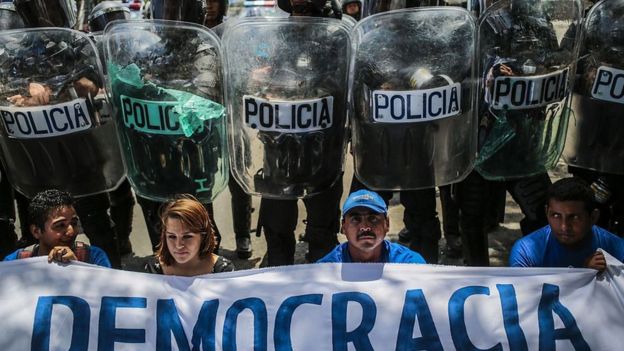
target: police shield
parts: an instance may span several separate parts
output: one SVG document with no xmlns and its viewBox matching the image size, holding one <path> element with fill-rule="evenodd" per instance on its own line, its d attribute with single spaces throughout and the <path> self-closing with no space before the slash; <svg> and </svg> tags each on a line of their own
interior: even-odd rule
<svg viewBox="0 0 624 351">
<path fill-rule="evenodd" d="M 457 182 L 470 171 L 476 154 L 476 125 L 474 121 L 474 51 L 476 26 L 469 12 L 460 7 L 410 9 L 387 12 L 364 18 L 354 29 L 355 47 L 352 88 L 354 111 L 352 118 L 352 147 L 357 178 L 368 187 L 375 189 L 398 190 L 420 189 Z"/>
<path fill-rule="evenodd" d="M 70 192 L 76 197 L 108 191 L 116 187 L 124 176 L 124 171 L 114 125 L 106 107 L 106 98 L 102 91 L 104 85 L 99 59 L 94 44 L 86 35 L 73 30 L 58 28 L 39 28 L 0 33 L 0 124 L 0 145 L 10 181 L 18 191 L 30 198 L 43 189 L 57 188 Z"/>
<path fill-rule="evenodd" d="M 221 51 L 217 37 L 203 27 L 195 24 L 169 21 L 114 21 L 106 27 L 104 39 L 111 98 L 129 181 L 138 195 L 157 201 L 165 201 L 176 194 L 190 193 L 203 203 L 211 202 L 227 183 L 229 170 L 228 166 L 224 108 L 222 102 Z"/>
<path fill-rule="evenodd" d="M 572 103 L 575 118 L 570 123 L 563 158 L 570 165 L 612 174 L 624 174 L 624 121 L 622 117 L 624 109 L 624 1 L 620 0 L 598 2 L 588 14 L 584 23 L 584 36 L 581 53 L 577 66 L 577 79 L 574 85 Z"/>
<path fill-rule="evenodd" d="M 345 147 L 348 66 L 351 48 L 348 26 L 340 20 L 316 18 L 280 18 L 274 19 L 253 18 L 239 21 L 226 29 L 223 39 L 226 68 L 226 92 L 229 117 L 233 175 L 247 193 L 276 198 L 300 198 L 320 192 L 331 186 L 341 174 Z"/>
<path fill-rule="evenodd" d="M 480 149 L 476 169 L 485 178 L 495 180 L 513 179 L 546 172 L 556 164 L 563 148 L 569 113 L 570 91 L 575 66 L 581 17 L 581 9 L 579 1 L 559 0 L 502 0 L 491 6 L 483 15 L 479 25 L 480 44 L 478 49 L 480 82 L 479 101 L 479 135 Z"/>
</svg>

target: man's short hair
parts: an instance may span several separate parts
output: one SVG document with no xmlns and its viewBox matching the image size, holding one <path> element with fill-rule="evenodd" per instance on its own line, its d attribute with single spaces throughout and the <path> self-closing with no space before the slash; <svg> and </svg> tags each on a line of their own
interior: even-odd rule
<svg viewBox="0 0 624 351">
<path fill-rule="evenodd" d="M 28 206 L 28 224 L 34 225 L 41 229 L 44 229 L 46 220 L 52 211 L 58 208 L 72 206 L 74 205 L 74 201 L 72 197 L 69 193 L 57 190 L 58 189 L 50 189 L 37 193 Z"/>
<path fill-rule="evenodd" d="M 550 186 L 548 192 L 548 200 L 565 201 L 582 201 L 586 210 L 590 213 L 596 208 L 596 204 L 593 191 L 589 185 L 583 180 L 577 177 L 571 177 L 569 178 L 564 178 L 557 181 Z"/>
</svg>

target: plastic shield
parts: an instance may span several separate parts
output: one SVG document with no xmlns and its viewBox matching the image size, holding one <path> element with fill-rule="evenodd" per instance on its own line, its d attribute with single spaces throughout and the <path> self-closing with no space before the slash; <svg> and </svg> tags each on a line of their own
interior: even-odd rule
<svg viewBox="0 0 624 351">
<path fill-rule="evenodd" d="M 620 0 L 598 2 L 587 16 L 584 25 L 584 36 L 580 58 L 577 65 L 577 79 L 574 85 L 572 103 L 575 118 L 570 122 L 563 157 L 568 165 L 614 174 L 624 174 L 624 121 L 622 117 L 624 110 L 624 1 Z"/>
<path fill-rule="evenodd" d="M 19 191 L 28 197 L 33 197 L 37 192 L 50 188 L 57 188 L 69 192 L 78 197 L 111 190 L 119 184 L 124 174 L 124 170 L 116 135 L 104 93 L 101 67 L 95 46 L 85 34 L 72 30 L 60 28 L 38 28 L 0 33 L 0 112 L 2 125 L 0 129 L 0 145 L 11 183 Z"/>
<path fill-rule="evenodd" d="M 351 43 L 347 25 L 339 20 L 315 18 L 252 19 L 237 22 L 225 31 L 223 43 L 226 66 L 227 101 L 230 125 L 231 164 L 235 178 L 247 193 L 276 198 L 301 198 L 321 192 L 331 186 L 341 175 L 345 145 L 348 65 Z"/>
<path fill-rule="evenodd" d="M 370 189 L 405 190 L 427 188 L 460 181 L 471 170 L 476 152 L 476 127 L 473 110 L 474 100 L 474 50 L 476 26 L 469 12 L 460 8 L 449 7 L 445 8 L 426 8 L 392 11 L 365 18 L 354 28 L 356 49 L 353 66 L 353 89 L 352 144 L 356 177 Z"/>
<path fill-rule="evenodd" d="M 569 113 L 570 91 L 575 66 L 581 17 L 581 9 L 579 1 L 559 0 L 503 0 L 494 4 L 483 14 L 479 27 L 480 35 L 479 56 L 480 90 L 479 94 L 480 148 L 476 169 L 485 179 L 500 180 L 524 177 L 545 172 L 555 166 L 563 148 Z"/>
<path fill-rule="evenodd" d="M 166 201 L 176 194 L 185 193 L 191 194 L 204 203 L 212 201 L 227 184 L 228 170 L 225 118 L 222 95 L 221 52 L 217 37 L 203 27 L 188 23 L 168 21 L 116 21 L 107 26 L 105 32 L 105 48 L 112 103 L 114 107 L 118 131 L 129 181 L 139 195 L 157 201 Z"/>
</svg>

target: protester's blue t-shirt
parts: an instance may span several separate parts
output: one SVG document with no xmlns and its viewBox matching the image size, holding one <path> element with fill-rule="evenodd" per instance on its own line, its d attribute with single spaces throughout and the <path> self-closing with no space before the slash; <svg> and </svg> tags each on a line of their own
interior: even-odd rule
<svg viewBox="0 0 624 351">
<path fill-rule="evenodd" d="M 514 245 L 511 251 L 509 261 L 509 265 L 513 267 L 571 267 L 582 268 L 586 259 L 592 255 L 599 247 L 620 261 L 624 261 L 624 240 L 609 232 L 604 229 L 597 226 L 592 226 L 592 235 L 580 248 L 572 249 L 562 245 L 558 242 L 555 236 L 551 234 L 551 226 L 546 226 L 525 237 L 518 240 Z"/>
<path fill-rule="evenodd" d="M 88 263 L 105 267 L 110 268 L 111 264 L 105 252 L 101 249 L 95 246 L 89 245 L 89 262 Z M 23 250 L 19 249 L 4 258 L 4 261 L 10 261 L 17 260 L 20 252 Z"/>
<path fill-rule="evenodd" d="M 423 257 L 419 254 L 401 245 L 389 242 L 388 240 L 384 240 L 383 242 L 382 263 L 417 263 L 424 264 L 426 263 Z M 321 259 L 316 262 L 318 263 L 351 263 L 352 261 L 348 248 L 348 242 L 345 242 L 337 247 Z"/>
</svg>

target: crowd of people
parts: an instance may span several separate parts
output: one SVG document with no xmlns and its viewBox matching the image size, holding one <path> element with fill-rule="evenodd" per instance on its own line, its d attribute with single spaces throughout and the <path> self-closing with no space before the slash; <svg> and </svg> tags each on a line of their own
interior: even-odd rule
<svg viewBox="0 0 624 351">
<path fill-rule="evenodd" d="M 507 183 L 488 181 L 474 171 L 462 184 L 440 188 L 447 255 L 465 256 L 467 265 L 488 266 L 487 244 L 484 240 L 485 226 L 500 222 L 499 201 L 508 189 L 521 206 L 526 217 L 522 224 L 523 237 L 512 247 L 509 265 L 528 267 L 587 267 L 603 271 L 607 265 L 602 250 L 624 261 L 624 240 L 596 225 L 600 220 L 600 211 L 596 202 L 596 185 L 579 177 L 565 178 L 552 184 L 546 172 Z M 343 190 L 340 180 L 320 194 L 305 199 L 307 214 L 306 230 L 303 239 L 309 243 L 308 262 L 371 262 L 437 264 L 441 229 L 435 206 L 435 190 L 402 191 L 400 197 L 405 209 L 405 228 L 399 236 L 405 247 L 385 239 L 389 229 L 388 202 L 392 192 L 375 193 L 354 178 L 349 195 L 340 212 L 339 203 Z M 2 204 L 8 214 L 0 213 L 0 236 L 14 240 L 4 240 L 5 261 L 47 255 L 49 261 L 64 262 L 77 260 L 108 267 L 121 268 L 121 254 L 132 252 L 129 239 L 134 198 L 128 181 L 110 193 L 81 197 L 75 202 L 66 191 L 44 190 L 30 199 L 17 194 L 22 236 L 19 242 L 10 224 L 14 218 L 14 191 L 3 176 Z M 199 201 L 190 195 L 181 195 L 167 202 L 138 197 L 156 256 L 145 268 L 150 273 L 191 276 L 235 270 L 233 263 L 218 253 L 221 234 L 215 222 L 211 204 Z M 258 230 L 266 236 L 268 266 L 294 264 L 295 230 L 298 219 L 296 200 L 266 198 L 260 202 Z M 230 177 L 230 186 L 237 256 L 242 259 L 251 258 L 251 197 Z M 337 1 L 280 1 L 280 6 L 294 16 L 340 17 L 343 12 L 359 21 L 363 3 L 347 0 L 340 6 Z M 152 1 L 152 17 L 158 19 L 189 20 L 198 13 L 188 6 L 183 12 L 165 1 Z M 205 17 L 191 20 L 212 28 L 224 19 L 226 3 L 209 0 Z M 91 241 L 90 245 L 76 241 L 79 217 Z M 348 241 L 338 245 L 337 231 L 344 233 Z M 455 202 L 457 193 L 463 196 L 462 203 Z M 102 8 L 95 6 L 94 13 Z"/>
<path fill-rule="evenodd" d="M 547 225 L 517 241 L 512 248 L 508 264 L 512 267 L 562 267 L 591 268 L 600 272 L 606 269 L 605 251 L 620 261 L 624 260 L 624 240 L 596 225 L 600 214 L 595 202 L 592 190 L 582 179 L 571 177 L 559 180 L 550 187 L 545 211 L 548 221 Z M 163 205 L 160 212 L 160 241 L 154 259 L 146 264 L 145 270 L 150 273 L 183 276 L 193 276 L 232 271 L 236 268 L 231 261 L 217 254 L 214 225 L 205 207 L 191 195 L 181 195 Z M 369 190 L 359 190 L 350 194 L 342 206 L 341 231 L 348 241 L 338 245 L 316 262 L 321 263 L 406 263 L 423 264 L 427 263 L 420 254 L 402 245 L 385 240 L 389 227 L 388 207 L 379 194 Z M 100 248 L 76 240 L 79 219 L 74 208 L 74 201 L 70 194 L 54 189 L 39 192 L 31 201 L 28 208 L 28 228 L 37 242 L 31 246 L 17 250 L 5 257 L 3 261 L 8 261 L 46 255 L 49 262 L 65 263 L 76 260 L 111 268 L 110 260 Z"/>
</svg>

